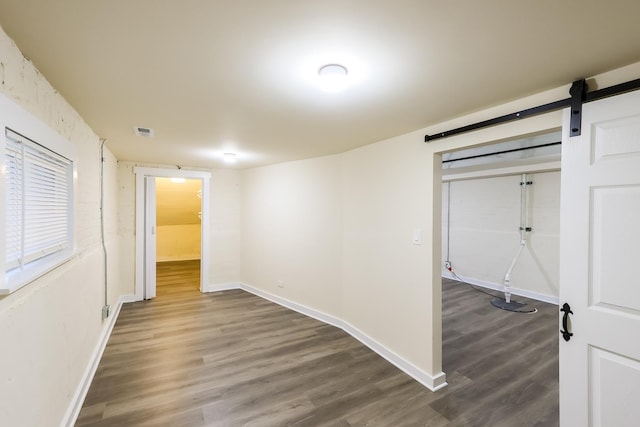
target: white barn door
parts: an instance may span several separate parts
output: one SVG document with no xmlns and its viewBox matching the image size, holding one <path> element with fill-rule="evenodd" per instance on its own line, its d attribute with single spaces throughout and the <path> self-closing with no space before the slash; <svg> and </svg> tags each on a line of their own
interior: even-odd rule
<svg viewBox="0 0 640 427">
<path fill-rule="evenodd" d="M 583 105 L 582 136 L 569 138 L 569 110 L 565 111 L 562 154 L 560 304 L 568 303 L 573 314 L 567 314 L 568 341 L 560 335 L 560 423 L 563 427 L 586 426 L 619 427 L 640 426 L 640 92 L 636 91 Z M 565 315 L 561 313 L 561 328 Z"/>
</svg>

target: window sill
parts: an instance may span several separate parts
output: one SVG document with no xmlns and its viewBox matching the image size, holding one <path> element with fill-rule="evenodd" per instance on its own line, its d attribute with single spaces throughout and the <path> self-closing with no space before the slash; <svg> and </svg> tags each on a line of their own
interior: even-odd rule
<svg viewBox="0 0 640 427">
<path fill-rule="evenodd" d="M 5 273 L 3 282 L 0 286 L 0 297 L 8 295 L 31 283 L 50 272 L 71 260 L 73 256 L 72 251 L 66 251 L 63 253 L 57 253 L 37 261 L 31 263 L 20 271 L 12 271 Z"/>
</svg>

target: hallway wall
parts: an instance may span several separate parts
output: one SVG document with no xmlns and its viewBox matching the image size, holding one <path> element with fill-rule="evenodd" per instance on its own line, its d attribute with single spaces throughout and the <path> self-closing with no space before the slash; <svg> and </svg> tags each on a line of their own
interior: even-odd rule
<svg viewBox="0 0 640 427">
<path fill-rule="evenodd" d="M 424 136 L 567 98 L 569 84 L 412 132 L 377 142 L 337 155 L 290 162 L 243 171 L 243 281 L 253 287 L 297 304 L 337 317 L 374 341 L 416 377 L 435 388 L 444 384 L 441 349 L 442 209 L 441 153 L 479 145 L 485 145 L 556 130 L 562 125 L 562 113 L 557 111 L 428 143 L 424 143 Z M 640 76 L 640 64 L 597 76 L 598 85 L 607 86 Z M 422 243 L 414 246 L 412 239 L 416 231 L 422 236 Z"/>
<path fill-rule="evenodd" d="M 342 183 L 342 168 L 340 156 L 326 156 L 307 160 L 285 163 L 242 171 L 243 222 L 242 282 L 330 315 L 340 317 L 343 312 L 341 299 L 342 291 L 342 257 L 343 253 L 342 232 L 343 228 Z"/>
<path fill-rule="evenodd" d="M 106 322 L 100 318 L 104 301 L 104 264 L 100 238 L 100 139 L 78 114 L 23 55 L 8 36 L 0 29 L 0 60 L 3 72 L 0 87 L 0 93 L 11 99 L 41 122 L 70 142 L 76 153 L 77 177 L 75 181 L 74 235 L 75 241 L 74 255 L 70 260 L 9 295 L 0 299 L 0 424 L 8 426 L 42 426 L 57 425 L 62 421 L 79 385 Z M 105 219 L 106 246 L 108 251 L 108 302 L 112 307 L 116 305 L 119 297 L 129 292 L 118 279 L 120 266 L 117 212 L 117 166 L 115 157 L 109 152 L 107 143 L 104 155 Z M 0 191 L 0 199 L 4 201 L 4 187 Z"/>
</svg>

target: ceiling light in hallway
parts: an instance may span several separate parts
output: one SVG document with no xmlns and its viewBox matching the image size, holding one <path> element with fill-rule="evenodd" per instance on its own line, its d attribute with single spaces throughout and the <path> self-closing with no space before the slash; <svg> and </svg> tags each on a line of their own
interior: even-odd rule
<svg viewBox="0 0 640 427">
<path fill-rule="evenodd" d="M 321 67 L 318 72 L 320 79 L 320 85 L 322 90 L 326 92 L 339 92 L 347 88 L 347 77 L 348 71 L 346 67 L 338 64 L 328 64 Z"/>
<path fill-rule="evenodd" d="M 229 163 L 232 164 L 237 162 L 236 154 L 227 152 L 223 154 L 223 159 L 225 163 Z"/>
</svg>

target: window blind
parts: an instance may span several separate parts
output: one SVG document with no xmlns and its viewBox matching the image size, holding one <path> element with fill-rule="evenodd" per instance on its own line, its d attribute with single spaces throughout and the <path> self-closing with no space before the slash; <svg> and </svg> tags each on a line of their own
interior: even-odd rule
<svg viewBox="0 0 640 427">
<path fill-rule="evenodd" d="M 71 226 L 72 162 L 50 150 L 8 129 L 6 133 L 5 155 L 7 168 L 6 179 L 6 235 L 5 260 L 7 272 L 23 268 L 30 263 L 67 248 L 71 245 Z"/>
</svg>

